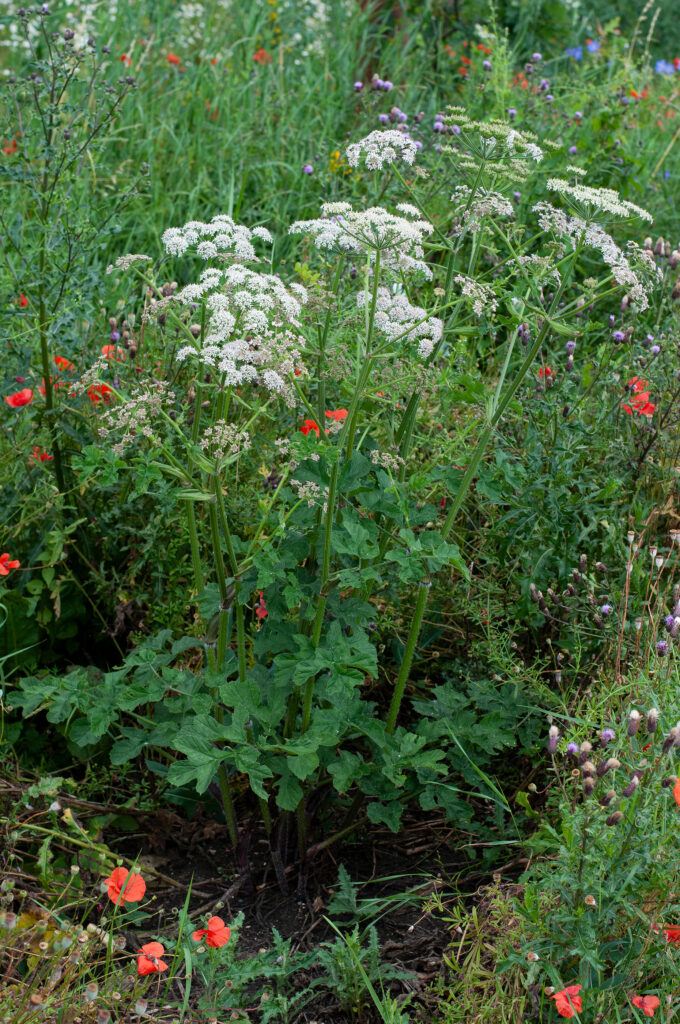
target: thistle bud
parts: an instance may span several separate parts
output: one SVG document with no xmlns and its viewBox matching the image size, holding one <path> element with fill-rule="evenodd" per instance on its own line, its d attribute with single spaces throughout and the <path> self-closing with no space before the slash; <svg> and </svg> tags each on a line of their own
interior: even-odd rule
<svg viewBox="0 0 680 1024">
<path fill-rule="evenodd" d="M 654 256 L 662 256 L 664 252 L 665 242 L 663 236 L 659 236 L 654 246 L 653 250 Z"/>
<path fill-rule="evenodd" d="M 587 557 L 585 554 L 581 554 L 579 561 L 579 572 L 582 574 L 586 572 L 587 564 Z"/>
<path fill-rule="evenodd" d="M 672 300 L 676 300 L 680 299 L 680 278 L 678 278 L 675 283 L 672 293 Z"/>
<path fill-rule="evenodd" d="M 639 785 L 639 778 L 633 776 L 628 784 L 622 792 L 622 795 L 627 798 L 632 796 Z"/>
<path fill-rule="evenodd" d="M 621 821 L 623 817 L 623 813 L 620 811 L 614 811 L 606 820 L 606 825 L 612 827 L 617 825 Z"/>
<path fill-rule="evenodd" d="M 647 236 L 644 240 L 643 246 L 646 251 L 651 251 L 653 247 L 653 241 L 651 237 Z"/>
<path fill-rule="evenodd" d="M 586 797 L 592 795 L 595 787 L 595 780 L 590 776 L 585 776 L 583 783 L 583 792 Z"/>
<path fill-rule="evenodd" d="M 671 269 L 675 270 L 680 262 L 680 252 L 676 249 L 671 252 L 669 260 L 669 264 Z"/>
<path fill-rule="evenodd" d="M 600 763 L 597 768 L 597 773 L 598 777 L 603 777 L 608 772 L 612 770 L 616 770 L 622 766 L 619 760 L 615 758 L 610 758 Z"/>
<path fill-rule="evenodd" d="M 596 571 L 602 574 L 606 574 L 608 570 L 605 564 L 598 560 L 595 565 Z"/>
<path fill-rule="evenodd" d="M 664 247 L 664 257 L 669 260 L 671 256 L 672 248 L 670 242 L 666 240 Z"/>
<path fill-rule="evenodd" d="M 595 897 L 590 894 L 585 897 L 584 901 L 586 906 L 593 907 L 597 907 L 597 902 Z"/>
<path fill-rule="evenodd" d="M 587 741 L 583 741 L 580 747 L 579 764 L 582 765 L 587 762 L 590 753 L 592 749 L 592 745 Z"/>
<path fill-rule="evenodd" d="M 585 761 L 581 767 L 581 771 L 584 777 L 587 776 L 594 776 L 596 771 L 595 764 L 591 761 Z"/>
<path fill-rule="evenodd" d="M 670 788 L 675 786 L 677 779 L 675 776 L 671 776 L 664 779 L 661 784 L 662 788 Z"/>
<path fill-rule="evenodd" d="M 635 736 L 638 730 L 641 718 L 641 713 L 634 709 L 630 712 L 627 733 L 629 737 Z"/>
<path fill-rule="evenodd" d="M 96 982 L 91 982 L 85 987 L 84 996 L 86 1002 L 91 1002 L 95 1000 L 98 994 L 99 990 L 98 986 Z"/>
<path fill-rule="evenodd" d="M 559 737 L 559 729 L 554 725 L 549 728 L 548 751 L 550 754 L 554 754 L 556 750 Z"/>
<path fill-rule="evenodd" d="M 680 737 L 680 729 L 676 726 L 671 729 L 663 744 L 662 752 L 666 753 L 678 744 Z"/>
<path fill-rule="evenodd" d="M 529 951 L 526 956 L 527 962 L 535 962 L 539 960 L 539 956 L 535 952 Z"/>
<path fill-rule="evenodd" d="M 538 603 L 539 597 L 539 593 L 534 583 L 532 582 L 529 589 L 530 598 L 533 603 Z"/>
<path fill-rule="evenodd" d="M 610 789 L 600 800 L 600 805 L 604 807 L 608 806 L 617 796 L 615 789 Z"/>
<path fill-rule="evenodd" d="M 655 708 L 651 708 L 647 714 L 646 721 L 646 731 L 651 734 L 655 732 L 658 724 L 658 710 Z"/>
</svg>

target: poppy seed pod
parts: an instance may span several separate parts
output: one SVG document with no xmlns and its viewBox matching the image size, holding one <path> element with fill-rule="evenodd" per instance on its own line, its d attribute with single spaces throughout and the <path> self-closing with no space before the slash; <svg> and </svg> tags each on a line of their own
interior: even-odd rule
<svg viewBox="0 0 680 1024">
<path fill-rule="evenodd" d="M 641 713 L 634 709 L 630 712 L 627 733 L 629 737 L 634 736 L 638 730 L 641 718 Z"/>
<path fill-rule="evenodd" d="M 621 821 L 623 817 L 623 813 L 620 811 L 614 811 L 606 820 L 606 825 L 612 827 L 617 825 Z"/>
<path fill-rule="evenodd" d="M 646 719 L 646 731 L 651 734 L 655 732 L 658 724 L 658 711 L 655 707 L 649 710 Z"/>
<path fill-rule="evenodd" d="M 600 805 L 604 807 L 608 806 L 617 796 L 615 789 L 610 789 L 600 800 Z"/>
</svg>

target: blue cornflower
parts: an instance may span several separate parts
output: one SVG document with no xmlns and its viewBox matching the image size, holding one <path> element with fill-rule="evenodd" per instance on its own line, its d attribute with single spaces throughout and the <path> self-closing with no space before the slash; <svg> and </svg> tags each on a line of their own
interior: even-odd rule
<svg viewBox="0 0 680 1024">
<path fill-rule="evenodd" d="M 655 71 L 660 74 L 669 75 L 673 75 L 675 72 L 675 67 L 671 62 L 661 59 L 656 61 L 655 66 Z"/>
<path fill-rule="evenodd" d="M 586 45 L 587 50 L 591 53 L 595 53 L 599 52 L 600 48 L 600 42 L 593 40 L 587 40 Z"/>
<path fill-rule="evenodd" d="M 581 45 L 576 47 L 566 48 L 565 53 L 568 56 L 573 57 L 577 61 L 581 61 L 583 54 L 583 49 Z"/>
</svg>

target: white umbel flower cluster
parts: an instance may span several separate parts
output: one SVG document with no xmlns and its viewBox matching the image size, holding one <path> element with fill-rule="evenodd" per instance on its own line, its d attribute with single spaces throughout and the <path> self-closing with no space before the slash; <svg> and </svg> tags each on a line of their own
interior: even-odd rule
<svg viewBox="0 0 680 1024">
<path fill-rule="evenodd" d="M 259 262 L 252 240 L 256 238 L 271 244 L 272 236 L 265 227 L 257 227 L 250 229 L 243 225 L 236 224 L 231 217 L 225 214 L 216 215 L 209 223 L 198 221 L 191 221 L 179 228 L 169 228 L 162 234 L 162 242 L 168 255 L 180 256 L 195 247 L 196 254 L 205 261 L 219 258 L 249 262 Z"/>
<path fill-rule="evenodd" d="M 370 261 L 374 264 L 376 252 L 380 252 L 382 266 L 404 274 L 421 273 L 430 280 L 432 274 L 424 259 L 423 239 L 434 230 L 430 223 L 421 219 L 417 208 L 401 203 L 401 212 L 407 216 L 396 216 L 382 207 L 372 207 L 362 211 L 353 210 L 351 204 L 345 202 L 323 203 L 321 218 L 296 222 L 288 229 L 291 234 L 312 234 L 317 248 L 334 250 L 339 253 L 368 254 Z"/>
<path fill-rule="evenodd" d="M 282 396 L 289 404 L 293 402 L 292 376 L 298 368 L 304 341 L 298 329 L 298 319 L 307 295 L 305 288 L 295 282 L 286 287 L 277 275 L 255 272 L 240 261 L 256 259 L 252 240 L 259 238 L 269 243 L 272 237 L 265 228 L 250 229 L 234 223 L 230 217 L 219 215 L 208 224 L 192 221 L 180 228 L 169 229 L 163 236 L 166 252 L 181 256 L 192 249 L 205 261 L 216 260 L 216 265 L 209 265 L 200 273 L 198 282 L 186 285 L 172 298 L 172 302 L 187 305 L 204 302 L 206 316 L 203 338 L 179 348 L 178 362 L 189 360 L 218 371 L 225 386 L 239 386 L 248 381 Z"/>
<path fill-rule="evenodd" d="M 346 153 L 349 167 L 358 167 L 363 153 L 365 160 L 365 165 L 368 170 L 378 170 L 396 161 L 401 160 L 410 165 L 414 163 L 418 149 L 416 143 L 406 134 L 394 129 L 390 129 L 382 131 L 376 130 L 358 142 L 347 146 Z"/>
<path fill-rule="evenodd" d="M 653 261 L 644 261 L 643 251 L 629 247 L 631 251 L 631 258 L 635 259 L 643 273 L 642 277 L 631 265 L 631 261 L 605 230 L 594 222 L 587 222 L 579 217 L 569 215 L 546 202 L 539 202 L 532 208 L 538 215 L 539 226 L 545 231 L 549 231 L 571 242 L 573 248 L 582 237 L 584 245 L 599 251 L 604 262 L 611 268 L 612 274 L 617 283 L 626 288 L 631 301 L 640 312 L 649 307 L 649 296 L 643 277 L 661 277 L 661 270 L 654 265 Z M 600 192 L 609 190 L 592 190 Z"/>
<path fill-rule="evenodd" d="M 236 424 L 228 424 L 225 420 L 217 420 L 213 426 L 206 429 L 203 433 L 199 445 L 206 455 L 219 464 L 236 458 L 250 447 L 251 440 L 247 431 L 240 430 Z"/>
<path fill-rule="evenodd" d="M 426 309 L 412 305 L 404 294 L 393 295 L 387 287 L 380 287 L 377 294 L 374 327 L 387 339 L 417 342 L 419 357 L 426 358 L 430 355 L 443 334 L 443 322 L 437 317 L 428 317 Z M 357 295 L 357 302 L 360 307 L 364 307 L 367 299 L 366 293 L 362 292 Z"/>
<path fill-rule="evenodd" d="M 492 288 L 474 279 L 462 274 L 457 274 L 453 280 L 460 285 L 462 295 L 471 301 L 473 310 L 476 316 L 480 317 L 484 314 L 490 319 L 496 311 L 498 301 Z"/>
<path fill-rule="evenodd" d="M 573 184 L 562 179 L 551 178 L 546 182 L 549 190 L 556 192 L 581 205 L 610 214 L 617 217 L 626 218 L 636 216 L 652 224 L 653 218 L 650 213 L 637 205 L 621 198 L 615 190 L 604 188 L 594 188 L 578 183 Z"/>
<path fill-rule="evenodd" d="M 451 197 L 455 213 L 460 223 L 459 234 L 464 230 L 475 231 L 480 229 L 484 216 L 514 218 L 514 209 L 511 202 L 498 192 L 479 189 L 472 196 L 472 191 L 467 185 L 458 185 Z"/>
</svg>

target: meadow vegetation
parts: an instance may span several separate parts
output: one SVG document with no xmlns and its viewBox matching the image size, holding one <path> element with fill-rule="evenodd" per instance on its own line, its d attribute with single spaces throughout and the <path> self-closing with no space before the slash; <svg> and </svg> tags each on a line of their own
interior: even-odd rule
<svg viewBox="0 0 680 1024">
<path fill-rule="evenodd" d="M 680 174 L 680 34 L 669 3 L 527 2 L 288 0 L 10 4 L 0 2 L 0 239 L 4 353 L 0 418 L 0 829 L 0 1022 L 367 1022 L 672 1021 L 679 1011 L 680 892 L 674 844 L 680 818 L 678 656 L 680 623 L 680 515 L 677 501 L 680 407 L 680 216 L 674 197 Z"/>
</svg>

